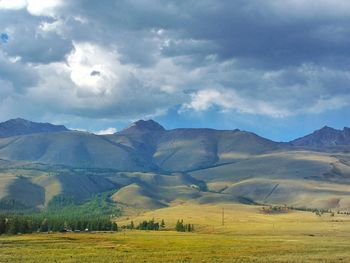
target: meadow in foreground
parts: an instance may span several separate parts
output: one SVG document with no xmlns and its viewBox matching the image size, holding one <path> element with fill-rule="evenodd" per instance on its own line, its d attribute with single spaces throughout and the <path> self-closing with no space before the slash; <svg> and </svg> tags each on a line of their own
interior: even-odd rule
<svg viewBox="0 0 350 263">
<path fill-rule="evenodd" d="M 119 221 L 120 225 L 129 220 L 137 221 L 150 216 L 159 217 L 164 217 L 169 226 L 171 222 L 181 215 L 185 221 L 191 221 L 196 224 L 196 233 L 180 233 L 172 231 L 125 231 L 114 233 L 72 233 L 40 234 L 5 236 L 0 236 L 0 262 L 350 262 L 350 216 L 325 214 L 321 217 L 309 212 L 291 212 L 279 214 L 262 214 L 259 207 L 236 205 L 222 205 L 225 209 L 225 225 L 222 226 L 220 211 L 221 206 L 215 205 L 180 205 L 158 210 L 127 218 L 123 218 Z"/>
</svg>

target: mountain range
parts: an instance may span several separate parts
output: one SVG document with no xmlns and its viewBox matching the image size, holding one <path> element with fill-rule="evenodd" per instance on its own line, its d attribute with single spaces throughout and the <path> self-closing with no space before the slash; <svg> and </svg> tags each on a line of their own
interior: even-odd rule
<svg viewBox="0 0 350 263">
<path fill-rule="evenodd" d="M 180 200 L 189 200 L 201 203 L 236 202 L 292 205 L 297 207 L 350 209 L 350 129 L 337 130 L 329 127 L 325 127 L 307 136 L 285 143 L 274 142 L 250 132 L 238 130 L 192 129 L 179 129 L 167 130 L 153 120 L 140 120 L 121 131 L 111 135 L 96 135 L 91 133 L 68 130 L 65 126 L 31 122 L 23 119 L 15 119 L 0 124 L 0 209 L 11 203 L 21 207 L 43 209 L 56 196 L 64 195 L 72 197 L 79 202 L 84 202 L 97 193 L 112 191 L 111 198 L 118 203 L 140 209 L 151 209 L 167 206 Z"/>
</svg>

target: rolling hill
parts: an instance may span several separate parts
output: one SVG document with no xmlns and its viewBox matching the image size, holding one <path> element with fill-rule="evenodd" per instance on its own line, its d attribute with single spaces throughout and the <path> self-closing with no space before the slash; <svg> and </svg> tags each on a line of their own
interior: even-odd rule
<svg viewBox="0 0 350 263">
<path fill-rule="evenodd" d="M 222 202 L 256 204 L 285 204 L 297 207 L 322 208 L 350 210 L 350 154 L 346 150 L 350 145 L 348 127 L 341 131 L 326 127 L 304 137 L 288 143 L 278 143 L 261 137 L 253 133 L 239 130 L 191 129 L 179 129 L 167 130 L 155 121 L 137 121 L 125 129 L 112 135 L 97 135 L 85 132 L 69 131 L 63 126 L 35 123 L 19 119 L 0 124 L 1 131 L 0 146 L 0 209 L 13 206 L 17 209 L 26 208 L 44 209 L 54 197 L 62 195 L 72 197 L 77 203 L 82 203 L 97 194 L 111 191 L 111 197 L 117 204 L 141 210 L 147 210 L 170 206 L 179 202 L 218 203 Z"/>
</svg>

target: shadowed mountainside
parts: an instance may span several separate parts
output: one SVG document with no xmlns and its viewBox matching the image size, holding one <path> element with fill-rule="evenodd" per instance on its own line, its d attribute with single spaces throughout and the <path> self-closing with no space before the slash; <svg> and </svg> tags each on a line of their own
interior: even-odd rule
<svg viewBox="0 0 350 263">
<path fill-rule="evenodd" d="M 179 129 L 167 130 L 155 121 L 138 121 L 121 131 L 112 135 L 99 136 L 95 134 L 68 130 L 62 126 L 38 124 L 18 119 L 4 123 L 18 123 L 27 127 L 22 131 L 7 129 L 7 137 L 0 139 L 0 207 L 15 203 L 17 208 L 26 207 L 44 208 L 54 196 L 63 195 L 72 197 L 78 202 L 84 202 L 94 195 L 108 191 L 113 191 L 111 198 L 119 204 L 143 210 L 159 208 L 186 201 L 205 203 L 236 202 L 244 203 L 285 204 L 300 207 L 350 209 L 350 191 L 347 187 L 350 183 L 350 154 L 343 148 L 349 146 L 348 136 L 349 132 L 348 127 L 341 131 L 326 127 L 307 136 L 288 143 L 278 143 L 261 137 L 253 133 L 239 130 L 189 129 Z M 331 153 L 327 150 L 333 146 Z"/>
<path fill-rule="evenodd" d="M 46 133 L 55 132 L 68 131 L 68 129 L 62 125 L 55 125 L 48 123 L 37 123 L 29 121 L 19 118 L 15 119 L 9 120 L 8 121 L 1 123 L 0 124 L 0 138 L 15 136 L 30 134 L 39 133 Z"/>
<path fill-rule="evenodd" d="M 259 136 L 253 133 L 237 130 L 228 131 L 230 130 L 223 131 L 211 129 L 183 129 L 165 130 L 163 127 L 151 120 L 152 121 L 140 121 L 136 122 L 128 128 L 116 134 L 105 136 L 108 140 L 128 147 L 134 151 L 141 153 L 145 160 L 154 164 L 161 170 L 169 172 L 194 170 L 234 161 L 248 155 L 255 154 L 259 154 L 280 149 L 282 145 Z"/>
<path fill-rule="evenodd" d="M 324 127 L 316 131 L 309 135 L 297 139 L 290 142 L 293 146 L 319 147 L 333 146 L 350 145 L 350 128 L 345 127 L 343 130 L 339 130 L 326 126 L 324 126 Z"/>
</svg>

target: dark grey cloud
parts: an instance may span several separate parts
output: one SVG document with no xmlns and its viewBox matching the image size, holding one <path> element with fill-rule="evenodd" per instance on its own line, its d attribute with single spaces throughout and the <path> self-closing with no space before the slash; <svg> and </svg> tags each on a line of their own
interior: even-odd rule
<svg viewBox="0 0 350 263">
<path fill-rule="evenodd" d="M 8 38 L 6 42 L 1 45 L 1 50 L 11 57 L 15 57 L 17 56 L 21 57 L 22 62 L 37 63 L 48 63 L 58 61 L 62 61 L 66 55 L 72 50 L 72 40 L 66 38 L 51 30 L 46 30 L 45 25 L 55 23 L 55 19 L 44 17 L 37 17 L 29 14 L 24 10 L 17 10 L 15 11 L 0 11 L 2 13 L 0 17 L 0 29 Z"/>
<path fill-rule="evenodd" d="M 318 113 L 350 105 L 349 68 L 350 60 L 350 2 L 343 0 L 320 0 L 316 4 L 305 0 L 267 1 L 237 1 L 151 0 L 132 1 L 118 0 L 90 1 L 86 0 L 66 1 L 44 1 L 50 8 L 43 9 L 30 3 L 17 10 L 0 10 L 0 32 L 9 37 L 1 43 L 0 80 L 14 87 L 13 92 L 20 93 L 21 99 L 35 103 L 39 111 L 48 110 L 53 113 L 91 118 L 133 118 L 160 114 L 175 106 L 181 106 L 180 114 L 185 111 L 209 111 L 217 108 L 225 112 L 239 112 L 277 117 L 286 117 L 297 114 Z"/>
<path fill-rule="evenodd" d="M 88 19 L 91 23 L 105 29 L 104 33 L 109 32 L 117 36 L 132 32 L 134 36 L 142 36 L 137 43 L 142 43 L 146 38 L 143 32 L 155 29 L 164 29 L 169 39 L 169 45 L 163 47 L 163 54 L 170 56 L 184 55 L 201 53 L 205 56 L 215 54 L 222 60 L 237 58 L 242 60 L 242 64 L 252 67 L 260 66 L 277 68 L 289 65 L 296 65 L 304 63 L 327 63 L 333 66 L 346 66 L 348 62 L 350 35 L 350 29 L 347 25 L 350 19 L 349 14 L 341 10 L 337 10 L 335 6 L 344 1 L 322 1 L 317 5 L 313 5 L 305 1 L 286 1 L 282 4 L 277 1 L 240 1 L 96 1 L 76 1 L 75 10 Z M 127 41 L 133 46 L 135 41 Z M 330 5 L 335 11 L 330 10 Z"/>
<path fill-rule="evenodd" d="M 18 92 L 22 92 L 26 88 L 36 85 L 38 80 L 37 72 L 31 68 L 23 64 L 18 61 L 16 62 L 12 62 L 7 59 L 5 55 L 0 52 L 0 80 L 6 81 L 8 83 L 13 86 L 14 90 Z"/>
</svg>

